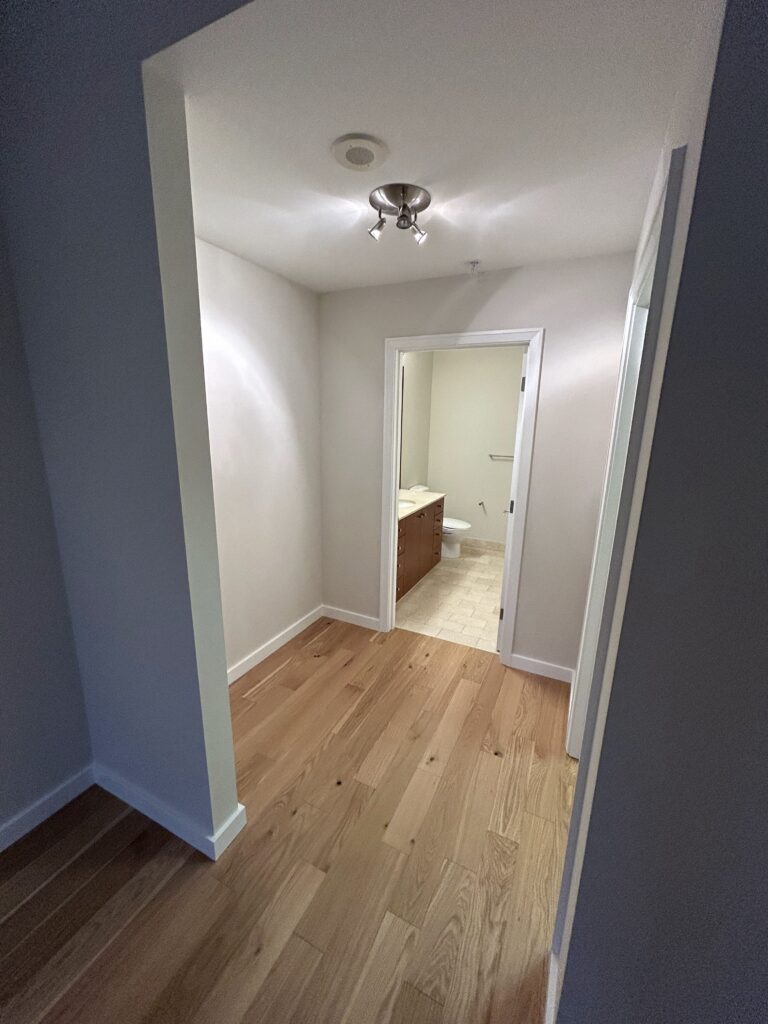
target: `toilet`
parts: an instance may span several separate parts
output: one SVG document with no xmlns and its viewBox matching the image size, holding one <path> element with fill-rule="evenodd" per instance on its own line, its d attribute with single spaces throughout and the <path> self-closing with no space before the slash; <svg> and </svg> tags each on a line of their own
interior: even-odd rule
<svg viewBox="0 0 768 1024">
<path fill-rule="evenodd" d="M 443 521 L 442 536 L 442 557 L 447 558 L 458 558 L 460 555 L 460 547 L 462 539 L 466 537 L 471 528 L 471 524 L 463 520 L 448 517 L 444 517 Z"/>
<path fill-rule="evenodd" d="M 448 517 L 444 517 L 442 527 L 442 546 L 441 553 L 443 558 L 459 558 L 461 541 L 471 528 L 471 524 L 463 520 Z M 416 492 L 425 492 L 429 488 L 423 484 L 416 484 L 409 489 Z"/>
</svg>

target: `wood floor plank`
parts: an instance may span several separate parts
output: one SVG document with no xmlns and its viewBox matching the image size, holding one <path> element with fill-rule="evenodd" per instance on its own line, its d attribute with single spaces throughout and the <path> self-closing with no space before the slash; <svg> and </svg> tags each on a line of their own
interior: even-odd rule
<svg viewBox="0 0 768 1024">
<path fill-rule="evenodd" d="M 123 802 L 106 795 L 86 818 L 76 824 L 36 858 L 13 874 L 0 888 L 0 922 L 16 911 L 21 905 L 62 871 L 88 847 L 107 831 L 122 817 L 128 814 L 130 809 Z"/>
<path fill-rule="evenodd" d="M 418 936 L 418 930 L 403 920 L 387 912 L 384 917 L 366 962 L 360 974 L 348 1007 L 341 1020 L 341 1024 L 375 1024 L 390 1020 L 399 993 L 400 987 Z"/>
<path fill-rule="evenodd" d="M 372 789 L 354 780 L 350 785 L 337 787 L 338 795 L 337 799 L 322 811 L 308 830 L 300 847 L 300 855 L 303 860 L 313 864 L 322 871 L 327 872 L 334 863 L 361 816 L 372 794 Z"/>
<path fill-rule="evenodd" d="M 134 919 L 44 1017 L 45 1024 L 102 1024 L 106 1021 L 135 1024 L 145 1021 L 154 1024 L 167 1024 L 164 1011 L 157 1017 L 150 1010 L 174 977 L 182 973 L 185 965 L 224 912 L 230 913 L 234 902 L 233 894 L 210 872 L 210 865 L 203 857 L 192 857 L 173 876 L 155 898 Z"/>
<path fill-rule="evenodd" d="M 492 831 L 515 841 L 520 841 L 528 795 L 529 785 L 533 755 L 533 742 L 514 734 L 506 746 L 506 750 L 501 761 L 501 773 L 489 826 Z"/>
<path fill-rule="evenodd" d="M 333 653 L 306 682 L 301 689 L 291 692 L 287 700 L 283 701 L 278 709 L 252 731 L 251 749 L 268 757 L 278 757 L 283 752 L 287 732 L 293 734 L 300 729 L 304 716 L 312 714 L 318 700 L 325 702 L 331 699 L 346 685 L 347 679 L 341 670 L 354 662 L 355 652 L 342 648 Z"/>
<path fill-rule="evenodd" d="M 494 704 L 487 734 L 484 741 L 484 750 L 499 755 L 503 755 L 516 732 L 515 728 L 519 720 L 521 702 L 526 678 L 523 673 L 499 665 L 495 670 L 497 674 L 500 668 L 502 678 L 497 698 Z"/>
<path fill-rule="evenodd" d="M 404 737 L 424 706 L 431 692 L 429 688 L 423 685 L 414 685 L 405 696 L 365 758 L 355 776 L 357 781 L 373 788 L 377 786 L 389 767 Z"/>
<path fill-rule="evenodd" d="M 421 766 L 426 771 L 438 776 L 442 775 L 479 689 L 478 684 L 468 680 L 460 679 L 443 717 L 425 753 Z"/>
<path fill-rule="evenodd" d="M 442 1017 L 442 1006 L 435 1002 L 406 982 L 401 986 L 389 1024 L 440 1024 Z"/>
<path fill-rule="evenodd" d="M 444 1004 L 456 966 L 477 882 L 476 874 L 450 861 L 445 861 L 438 890 L 427 912 L 424 924 L 405 978 L 415 988 L 438 1003 Z"/>
<path fill-rule="evenodd" d="M 324 634 L 332 630 L 335 624 L 333 620 L 322 618 L 274 652 L 243 675 L 230 688 L 230 694 L 235 697 L 243 697 L 248 700 L 253 700 L 260 690 L 267 687 L 271 682 L 277 682 L 279 673 L 296 657 L 300 657 L 307 647 L 316 642 Z"/>
<path fill-rule="evenodd" d="M 459 669 L 461 677 L 481 684 L 492 666 L 496 664 L 500 664 L 497 658 L 489 652 L 474 648 L 466 648 Z"/>
<path fill-rule="evenodd" d="M 0 974 L 3 970 L 2 963 L 24 940 L 28 941 L 36 929 L 70 900 L 77 898 L 78 894 L 98 872 L 108 864 L 147 828 L 147 819 L 137 812 L 131 812 L 121 819 L 92 843 L 73 861 L 23 904 L 0 925 Z"/>
<path fill-rule="evenodd" d="M 502 759 L 481 750 L 475 760 L 465 799 L 461 803 L 454 836 L 447 846 L 446 856 L 451 860 L 475 872 L 479 872 L 485 841 L 485 835 L 490 826 L 491 818 L 500 782 Z"/>
<path fill-rule="evenodd" d="M 191 1024 L 239 1024 L 261 988 L 290 938 L 294 928 L 307 908 L 325 877 L 324 873 L 312 865 L 299 862 L 288 875 L 249 934 L 244 935 L 235 953 L 228 961 L 224 970 L 191 1020 Z"/>
<path fill-rule="evenodd" d="M 488 831 L 481 866 L 456 965 L 444 1003 L 443 1024 L 465 1024 L 469 1021 L 485 1021 L 489 1018 L 501 957 L 503 941 L 509 924 L 513 884 L 518 848 L 516 844 Z M 531 1018 L 529 1024 L 537 1019 Z"/>
<path fill-rule="evenodd" d="M 242 836 L 239 849 L 234 849 L 210 868 L 217 877 L 242 899 L 247 900 L 256 916 L 263 911 L 275 890 L 279 887 L 300 856 L 304 837 L 319 818 L 320 812 L 308 805 L 293 806 L 289 803 L 273 807 L 269 813 Z"/>
<path fill-rule="evenodd" d="M 112 799 L 111 795 L 96 786 L 90 787 L 10 847 L 0 853 L 0 886 L 19 870 L 27 867 L 52 846 L 76 824 L 80 822 L 94 812 L 99 804 Z"/>
<path fill-rule="evenodd" d="M 55 1003 L 129 923 L 191 855 L 191 849 L 180 840 L 170 836 L 163 845 L 90 919 L 85 925 L 47 961 L 18 993 L 0 1009 L 0 1021 L 16 1024 L 37 1024 Z"/>
<path fill-rule="evenodd" d="M 440 776 L 418 768 L 414 773 L 408 786 L 391 819 L 386 828 L 383 838 L 385 843 L 409 855 L 416 842 L 416 838 L 440 782 Z"/>
<path fill-rule="evenodd" d="M 233 723 L 233 737 L 236 752 L 245 763 L 251 757 L 251 751 L 248 746 L 249 741 L 261 727 L 279 708 L 291 695 L 292 691 L 279 683 L 261 691 L 253 701 L 244 701 L 246 709 Z"/>
<path fill-rule="evenodd" d="M 543 1020 L 546 992 L 546 967 L 556 909 L 557 894 L 564 853 L 563 840 L 556 825 L 545 819 L 526 813 L 519 850 L 517 870 L 509 915 L 515 926 L 506 930 L 500 956 L 490 1018 L 491 1024 L 527 1024 L 531 1021 Z"/>
<path fill-rule="evenodd" d="M 540 715 L 544 693 L 541 684 L 541 678 L 525 673 L 523 679 L 523 683 L 519 700 L 516 705 L 514 717 L 511 723 L 511 728 L 513 733 L 523 738 L 534 739 Z M 507 670 L 512 673 L 515 670 Z"/>
<path fill-rule="evenodd" d="M 33 981 L 35 975 L 79 934 L 85 930 L 93 919 L 147 863 L 151 861 L 167 842 L 168 833 L 144 818 L 140 834 L 106 864 L 74 900 L 66 901 L 47 917 L 42 928 L 33 930 L 4 958 L 0 975 L 0 1005 L 6 1003 Z"/>
<path fill-rule="evenodd" d="M 296 929 L 297 934 L 325 953 L 334 939 L 354 925 L 353 919 L 365 919 L 376 918 L 376 928 L 385 911 L 388 895 L 401 867 L 404 856 L 398 851 L 380 842 L 380 837 L 357 831 L 350 839 L 329 871 L 318 893 Z M 376 886 L 369 885 L 374 878 L 379 879 Z"/>
<path fill-rule="evenodd" d="M 564 747 L 568 708 L 566 686 L 550 680 L 538 679 L 543 695 L 534 736 L 533 749 L 526 802 L 526 810 L 557 823 L 560 812 L 562 793 L 562 773 L 566 767 L 561 754 Z"/>
<path fill-rule="evenodd" d="M 407 861 L 389 907 L 392 912 L 419 927 L 423 924 L 427 910 L 439 884 L 444 859 L 452 848 L 472 777 L 473 768 L 489 724 L 491 712 L 490 708 L 474 705 L 467 717 L 463 728 Z"/>
<path fill-rule="evenodd" d="M 385 913 L 391 890 L 399 875 L 405 856 L 379 842 L 371 843 L 363 840 L 357 855 L 344 854 L 351 849 L 349 843 L 326 878 L 303 920 L 295 930 L 303 938 L 325 952 L 291 1019 L 291 1024 L 324 1024 L 335 1019 L 352 998 L 358 977 L 366 961 Z"/>
<path fill-rule="evenodd" d="M 289 939 L 277 962 L 261 987 L 255 1000 L 242 1018 L 242 1024 L 288 1024 L 322 957 L 322 953 L 294 933 Z"/>
</svg>

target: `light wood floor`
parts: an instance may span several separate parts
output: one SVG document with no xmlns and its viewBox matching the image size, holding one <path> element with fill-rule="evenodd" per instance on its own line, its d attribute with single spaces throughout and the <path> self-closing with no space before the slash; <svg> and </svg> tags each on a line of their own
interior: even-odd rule
<svg viewBox="0 0 768 1024">
<path fill-rule="evenodd" d="M 400 630 L 384 635 L 322 619 L 231 688 L 240 795 L 248 810 L 248 827 L 216 865 L 118 801 L 94 787 L 0 856 L 0 1022 L 82 1024 L 375 1024 L 537 1024 L 542 1019 L 546 958 L 562 864 L 575 768 L 563 752 L 568 690 L 561 684 L 504 668 L 487 652 Z"/>
</svg>

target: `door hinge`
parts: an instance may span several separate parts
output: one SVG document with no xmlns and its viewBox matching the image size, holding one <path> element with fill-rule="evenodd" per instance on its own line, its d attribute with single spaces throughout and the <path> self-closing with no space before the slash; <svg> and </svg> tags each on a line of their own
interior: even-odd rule
<svg viewBox="0 0 768 1024">
<path fill-rule="evenodd" d="M 509 513 L 512 514 L 514 510 L 514 499 L 510 501 L 509 509 Z"/>
<path fill-rule="evenodd" d="M 521 383 L 521 392 L 525 392 L 525 386 L 526 380 L 525 376 L 522 376 Z"/>
<path fill-rule="evenodd" d="M 505 609 L 501 608 L 500 609 L 499 617 L 500 621 L 503 620 L 504 616 L 504 610 Z"/>
</svg>

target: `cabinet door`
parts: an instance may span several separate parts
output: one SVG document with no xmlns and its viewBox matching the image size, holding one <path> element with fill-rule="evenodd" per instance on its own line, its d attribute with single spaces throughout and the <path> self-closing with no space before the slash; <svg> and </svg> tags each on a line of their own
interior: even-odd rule
<svg viewBox="0 0 768 1024">
<path fill-rule="evenodd" d="M 418 513 L 414 513 L 403 520 L 404 528 L 404 539 L 402 560 L 403 564 L 403 593 L 407 592 L 413 587 L 420 577 L 419 570 L 419 546 L 421 523 L 418 517 Z"/>
<path fill-rule="evenodd" d="M 396 582 L 396 602 L 406 593 L 406 573 L 405 554 L 406 524 L 407 520 L 402 520 L 398 522 L 397 545 Z"/>
<path fill-rule="evenodd" d="M 442 499 L 432 506 L 432 533 L 431 556 L 430 566 L 433 567 L 439 563 L 441 559 L 442 541 L 442 534 L 444 503 Z"/>
</svg>

